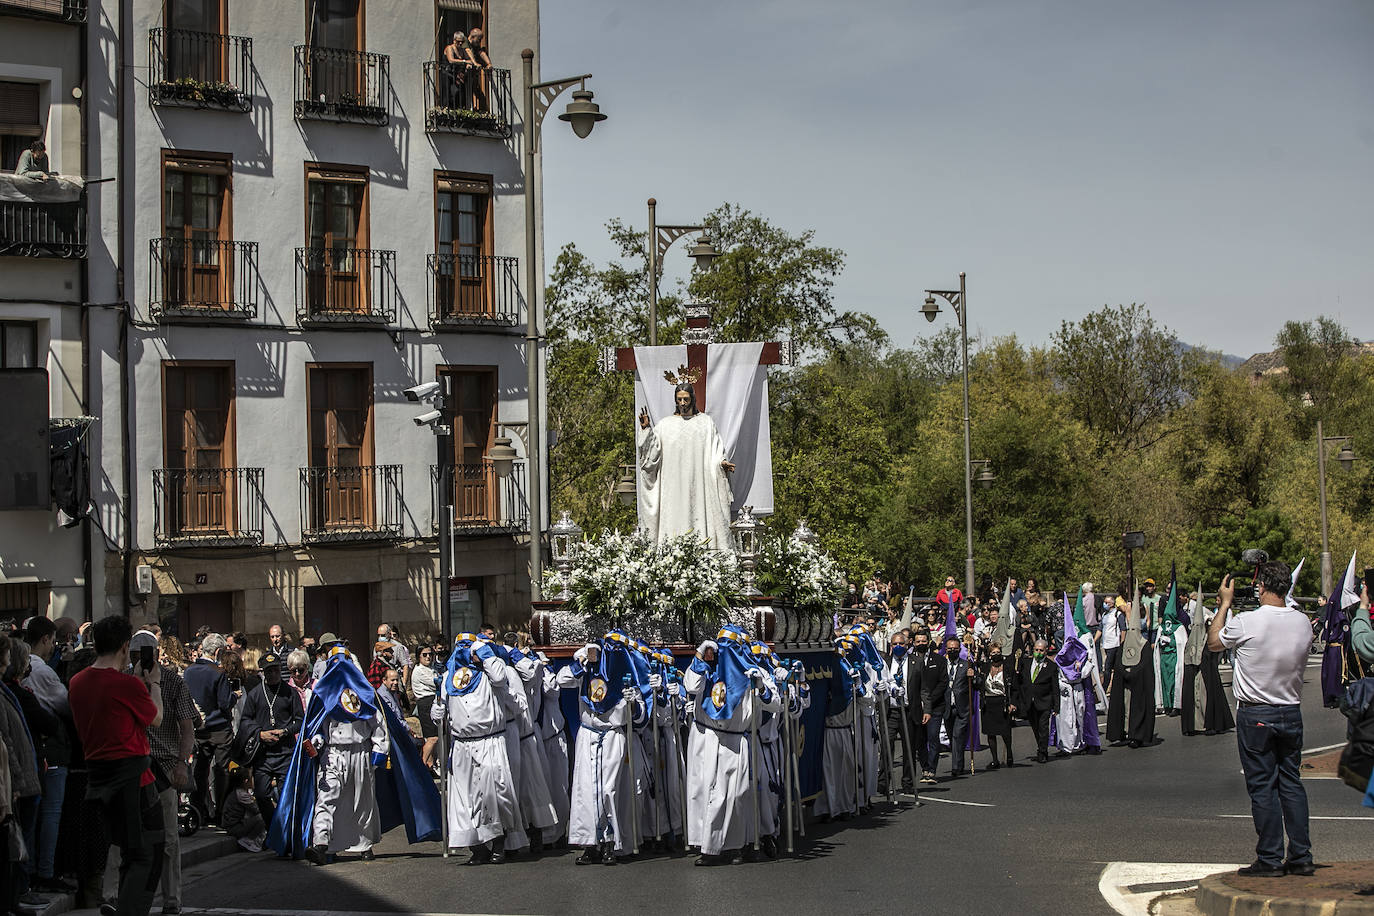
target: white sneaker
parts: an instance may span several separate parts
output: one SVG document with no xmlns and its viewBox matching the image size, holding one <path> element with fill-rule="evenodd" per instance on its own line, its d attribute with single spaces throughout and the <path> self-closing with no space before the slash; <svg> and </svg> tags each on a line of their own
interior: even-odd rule
<svg viewBox="0 0 1374 916">
<path fill-rule="evenodd" d="M 243 837 L 237 841 L 239 846 L 245 850 L 254 853 L 261 852 L 263 848 L 261 844 L 256 839 L 249 837 Z"/>
</svg>

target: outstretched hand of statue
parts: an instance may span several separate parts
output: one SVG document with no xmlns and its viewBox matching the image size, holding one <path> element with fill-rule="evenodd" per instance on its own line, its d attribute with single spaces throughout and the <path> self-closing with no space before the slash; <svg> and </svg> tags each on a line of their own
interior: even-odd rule
<svg viewBox="0 0 1374 916">
<path fill-rule="evenodd" d="M 643 408 L 639 416 L 639 424 L 641 429 L 649 429 L 651 422 L 650 416 L 647 408 Z"/>
</svg>

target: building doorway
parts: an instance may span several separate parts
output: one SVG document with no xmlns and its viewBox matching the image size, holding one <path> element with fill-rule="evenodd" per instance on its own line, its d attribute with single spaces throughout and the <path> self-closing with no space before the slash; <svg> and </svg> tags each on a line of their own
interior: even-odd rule
<svg viewBox="0 0 1374 916">
<path fill-rule="evenodd" d="M 304 609 L 303 634 L 318 638 L 328 631 L 347 641 L 350 649 L 364 667 L 371 662 L 375 634 L 370 627 L 369 583 L 355 583 L 309 587 L 304 588 Z"/>
</svg>

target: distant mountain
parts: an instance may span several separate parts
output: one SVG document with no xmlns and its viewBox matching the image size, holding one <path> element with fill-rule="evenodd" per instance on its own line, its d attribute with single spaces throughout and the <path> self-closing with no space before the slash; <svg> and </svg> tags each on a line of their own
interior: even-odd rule
<svg viewBox="0 0 1374 916">
<path fill-rule="evenodd" d="M 1180 341 L 1178 347 L 1180 353 L 1185 353 L 1197 351 L 1201 351 L 1216 356 L 1223 365 L 1229 368 L 1237 368 L 1246 362 L 1246 358 L 1224 353 L 1219 354 L 1206 347 L 1202 347 L 1193 345 Z"/>
</svg>

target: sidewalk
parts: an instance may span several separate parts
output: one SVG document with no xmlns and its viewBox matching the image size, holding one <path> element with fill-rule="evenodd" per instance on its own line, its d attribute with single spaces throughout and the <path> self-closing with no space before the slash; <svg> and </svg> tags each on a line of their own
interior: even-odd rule
<svg viewBox="0 0 1374 916">
<path fill-rule="evenodd" d="M 215 828 L 199 830 L 194 837 L 181 837 L 181 861 L 184 881 L 188 870 L 195 866 L 238 852 L 242 851 L 234 838 Z M 75 901 L 74 893 L 49 895 L 51 900 L 45 909 L 31 911 L 37 916 L 60 916 L 74 911 Z M 160 902 L 154 904 L 153 913 L 159 912 Z M 96 912 L 94 909 L 83 912 Z"/>
<path fill-rule="evenodd" d="M 1374 861 L 1352 861 L 1319 866 L 1312 877 L 1292 876 L 1280 879 L 1248 878 L 1232 873 L 1216 874 L 1203 879 L 1197 888 L 1195 901 L 1199 911 L 1210 916 L 1332 916 L 1336 914 L 1374 914 Z"/>
</svg>

